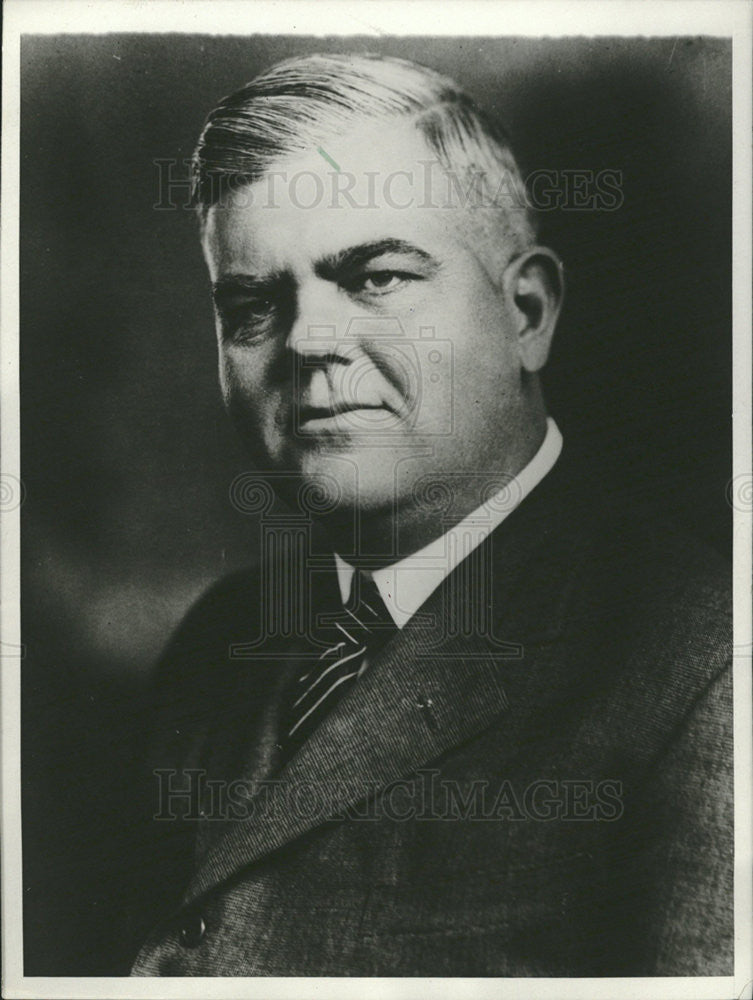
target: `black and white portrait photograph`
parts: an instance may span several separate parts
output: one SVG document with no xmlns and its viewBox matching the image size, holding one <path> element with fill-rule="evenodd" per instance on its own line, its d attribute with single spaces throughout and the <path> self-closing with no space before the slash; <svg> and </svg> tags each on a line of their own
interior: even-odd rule
<svg viewBox="0 0 753 1000">
<path fill-rule="evenodd" d="M 4 29 L 2 355 L 3 997 L 440 996 L 722 998 L 751 997 L 751 659 L 750 6 L 743 2 L 569 3 L 178 2 L 9 2 Z"/>
</svg>

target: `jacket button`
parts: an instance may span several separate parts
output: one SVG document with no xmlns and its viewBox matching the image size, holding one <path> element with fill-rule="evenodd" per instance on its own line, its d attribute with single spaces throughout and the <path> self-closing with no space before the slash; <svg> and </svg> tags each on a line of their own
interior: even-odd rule
<svg viewBox="0 0 753 1000">
<path fill-rule="evenodd" d="M 179 932 L 180 941 L 184 947 L 193 949 L 199 946 L 206 933 L 206 924 L 200 913 L 193 913 L 186 916 Z"/>
</svg>

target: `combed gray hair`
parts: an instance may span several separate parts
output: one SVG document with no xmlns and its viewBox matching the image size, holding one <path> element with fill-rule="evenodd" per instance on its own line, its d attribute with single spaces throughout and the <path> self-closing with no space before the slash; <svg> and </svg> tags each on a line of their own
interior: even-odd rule
<svg viewBox="0 0 753 1000">
<path fill-rule="evenodd" d="M 430 69 L 405 60 L 376 55 L 314 54 L 279 62 L 246 85 L 223 99 L 207 118 L 192 159 L 192 199 L 201 220 L 229 189 L 259 180 L 280 158 L 319 147 L 327 137 L 343 135 L 364 120 L 387 122 L 399 119 L 412 120 L 445 171 L 456 176 L 481 180 L 487 193 L 492 192 L 487 205 L 504 210 L 507 234 L 522 248 L 535 240 L 535 221 L 525 204 L 519 204 L 516 211 L 494 199 L 494 192 L 524 191 L 519 170 L 504 130 L 495 125 L 451 79 Z"/>
</svg>

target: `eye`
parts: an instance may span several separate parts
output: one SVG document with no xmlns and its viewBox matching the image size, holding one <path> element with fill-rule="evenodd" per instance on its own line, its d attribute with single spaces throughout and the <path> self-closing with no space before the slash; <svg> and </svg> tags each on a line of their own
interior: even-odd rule
<svg viewBox="0 0 753 1000">
<path fill-rule="evenodd" d="M 274 302 L 269 298 L 260 298 L 258 299 L 250 300 L 242 306 L 239 310 L 241 314 L 253 317 L 258 316 L 265 316 L 275 308 Z"/>
<path fill-rule="evenodd" d="M 229 326 L 235 327 L 250 323 L 260 322 L 269 318 L 276 308 L 276 302 L 270 298 L 260 298 L 247 300 L 223 311 Z"/>
<path fill-rule="evenodd" d="M 400 274 L 388 271 L 379 271 L 367 276 L 364 281 L 364 287 L 368 287 L 369 282 L 374 289 L 383 290 L 390 288 L 404 280 Z"/>
<path fill-rule="evenodd" d="M 258 338 L 263 332 L 269 330 L 270 323 L 274 321 L 277 309 L 277 302 L 272 298 L 256 298 L 246 300 L 233 306 L 220 309 L 220 315 L 225 338 L 234 341 L 245 341 Z"/>
<path fill-rule="evenodd" d="M 406 284 L 412 276 L 404 272 L 385 270 L 379 270 L 363 274 L 355 278 L 347 284 L 348 290 L 372 295 L 379 295 L 394 291 Z"/>
</svg>

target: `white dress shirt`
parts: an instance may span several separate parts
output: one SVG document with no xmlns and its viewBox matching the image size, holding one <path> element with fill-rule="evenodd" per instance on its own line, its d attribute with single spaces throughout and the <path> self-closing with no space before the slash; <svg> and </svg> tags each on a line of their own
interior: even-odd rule
<svg viewBox="0 0 753 1000">
<path fill-rule="evenodd" d="M 398 627 L 402 628 L 432 593 L 462 560 L 466 558 L 527 496 L 554 466 L 561 452 L 563 440 L 556 423 L 549 416 L 544 441 L 531 460 L 510 483 L 445 533 L 423 548 L 396 562 L 372 571 L 372 576 L 386 607 Z M 335 553 L 339 585 L 343 603 L 349 598 L 355 568 Z"/>
</svg>

